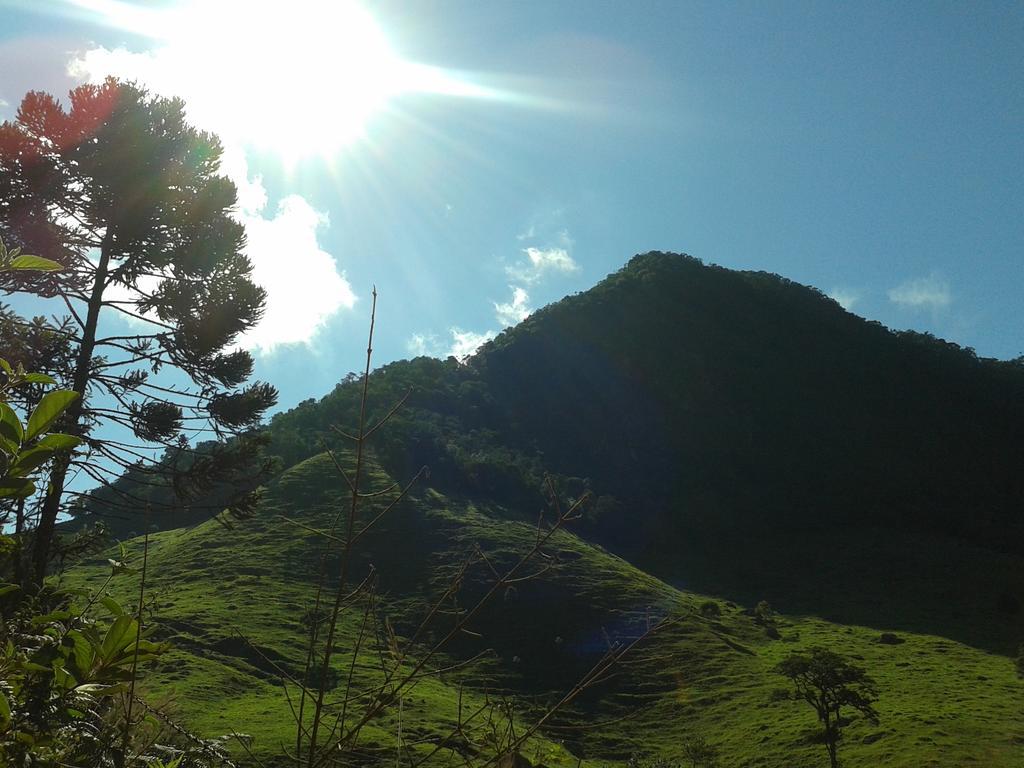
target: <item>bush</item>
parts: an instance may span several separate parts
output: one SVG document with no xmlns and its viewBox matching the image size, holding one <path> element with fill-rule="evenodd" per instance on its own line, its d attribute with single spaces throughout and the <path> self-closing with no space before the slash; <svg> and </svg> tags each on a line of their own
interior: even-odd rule
<svg viewBox="0 0 1024 768">
<path fill-rule="evenodd" d="M 774 624 L 775 618 L 775 614 L 771 606 L 766 600 L 761 600 L 756 606 L 754 610 L 754 618 L 757 623 L 766 626 Z"/>
<path fill-rule="evenodd" d="M 711 619 L 718 619 L 721 615 L 721 609 L 718 603 L 712 600 L 702 602 L 699 608 L 699 612 L 704 618 Z"/>
</svg>

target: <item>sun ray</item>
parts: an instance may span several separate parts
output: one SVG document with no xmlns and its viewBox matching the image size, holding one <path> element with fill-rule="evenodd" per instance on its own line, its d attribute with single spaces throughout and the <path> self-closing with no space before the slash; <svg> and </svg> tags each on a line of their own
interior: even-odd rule
<svg viewBox="0 0 1024 768">
<path fill-rule="evenodd" d="M 152 39 L 156 45 L 147 54 L 130 54 L 126 51 L 107 52 L 111 60 L 132 58 L 132 64 L 113 74 L 126 75 L 134 65 L 145 67 L 152 77 L 140 76 L 141 81 L 170 95 L 182 95 L 196 120 L 225 135 L 264 151 L 272 151 L 291 163 L 308 156 L 329 157 L 364 136 L 370 121 L 385 114 L 390 104 L 403 95 L 430 94 L 444 97 L 514 101 L 514 95 L 481 83 L 478 78 L 403 59 L 367 10 L 353 0 L 292 0 L 288 3 L 224 0 L 214 3 L 186 0 L 177 4 L 148 9 L 118 0 L 71 0 L 79 11 L 95 15 L 105 23 Z"/>
</svg>

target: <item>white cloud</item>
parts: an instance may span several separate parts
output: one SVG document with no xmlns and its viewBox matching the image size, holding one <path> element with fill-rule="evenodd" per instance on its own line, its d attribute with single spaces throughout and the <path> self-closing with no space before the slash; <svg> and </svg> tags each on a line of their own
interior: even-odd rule
<svg viewBox="0 0 1024 768">
<path fill-rule="evenodd" d="M 851 311 L 856 304 L 860 301 L 861 297 L 859 293 L 855 291 L 847 289 L 835 289 L 827 295 L 848 311 Z"/>
<path fill-rule="evenodd" d="M 434 333 L 429 332 L 413 334 L 406 342 L 406 347 L 409 353 L 415 356 L 428 356 L 438 358 L 446 358 L 452 355 L 461 361 L 475 353 L 482 345 L 496 336 L 498 332 L 491 330 L 481 333 L 463 330 L 458 327 L 451 327 L 449 331 L 451 344 L 447 345 Z"/>
<path fill-rule="evenodd" d="M 237 189 L 238 209 L 243 216 L 256 216 L 267 206 L 267 194 L 260 175 L 250 178 L 247 159 L 244 152 L 240 147 L 233 145 L 225 146 L 221 159 L 220 168 L 221 173 L 233 181 Z"/>
<path fill-rule="evenodd" d="M 436 334 L 430 333 L 415 333 L 406 342 L 407 351 L 414 356 L 424 356 L 439 357 L 442 346 Z"/>
<path fill-rule="evenodd" d="M 333 257 L 321 248 L 317 238 L 318 231 L 330 225 L 327 217 L 302 197 L 294 194 L 281 200 L 272 216 L 266 212 L 268 197 L 260 176 L 251 176 L 237 117 L 216 97 L 220 89 L 210 89 L 207 73 L 198 81 L 195 67 L 180 66 L 175 50 L 165 49 L 137 54 L 122 48 L 111 50 L 100 47 L 86 52 L 69 63 L 68 74 L 95 84 L 109 75 L 134 80 L 161 96 L 180 96 L 185 100 L 188 119 L 198 127 L 218 133 L 225 147 L 220 169 L 238 188 L 238 220 L 245 226 L 247 237 L 246 253 L 253 265 L 253 280 L 267 290 L 267 303 L 262 322 L 240 339 L 241 346 L 266 352 L 283 343 L 308 342 L 329 316 L 342 308 L 351 308 L 357 299 L 349 283 L 338 270 Z"/>
<path fill-rule="evenodd" d="M 511 302 L 494 304 L 497 320 L 504 327 L 515 325 L 524 320 L 531 314 L 532 310 L 528 305 L 529 295 L 524 288 L 517 286 L 510 286 L 512 293 Z"/>
<path fill-rule="evenodd" d="M 267 304 L 262 322 L 241 339 L 242 346 L 268 351 L 280 344 L 308 341 L 330 316 L 340 308 L 351 308 L 357 300 L 349 283 L 337 270 L 333 257 L 321 248 L 317 241 L 317 229 L 329 223 L 326 214 L 315 210 L 302 196 L 292 195 L 281 200 L 274 218 L 265 218 L 260 215 L 245 215 L 241 217 L 247 232 L 246 252 L 253 264 L 253 280 L 267 289 Z"/>
<path fill-rule="evenodd" d="M 462 360 L 476 352 L 482 345 L 496 336 L 495 331 L 489 331 L 482 333 L 478 333 L 471 331 L 465 331 L 454 326 L 450 331 L 452 338 L 452 344 L 448 354 Z"/>
<path fill-rule="evenodd" d="M 951 291 L 947 282 L 933 274 L 927 277 L 908 280 L 888 292 L 890 301 L 902 307 L 914 309 L 929 308 L 935 311 L 949 306 L 952 301 Z"/>
<path fill-rule="evenodd" d="M 505 269 L 508 276 L 517 281 L 528 284 L 535 283 L 548 273 L 570 274 L 579 271 L 579 266 L 565 247 L 554 247 L 544 248 L 528 247 L 522 251 L 526 259 Z"/>
</svg>

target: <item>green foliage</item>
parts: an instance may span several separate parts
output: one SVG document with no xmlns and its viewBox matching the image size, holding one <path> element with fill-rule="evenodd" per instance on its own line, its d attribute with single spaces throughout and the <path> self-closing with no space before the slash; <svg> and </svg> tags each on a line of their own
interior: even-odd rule
<svg viewBox="0 0 1024 768">
<path fill-rule="evenodd" d="M 15 370 L 6 360 L 0 359 L 0 368 L 5 378 L 0 387 L 0 499 L 25 499 L 36 491 L 36 475 L 48 461 L 75 448 L 81 443 L 81 439 L 72 435 L 53 433 L 46 434 L 46 430 L 57 420 L 78 397 L 77 393 L 65 390 L 54 390 L 44 395 L 28 417 L 27 425 L 23 425 L 17 414 L 4 400 L 6 393 L 22 384 L 50 384 L 54 382 L 49 377 L 25 372 L 20 366 Z"/>
<path fill-rule="evenodd" d="M 58 262 L 39 256 L 22 254 L 20 248 L 8 249 L 0 237 L 0 272 L 11 272 L 20 271 L 24 272 L 53 271 L 58 271 L 63 268 Z"/>
<path fill-rule="evenodd" d="M 222 438 L 251 430 L 277 398 L 274 388 L 262 382 L 242 385 L 253 368 L 250 354 L 233 348 L 239 336 L 261 319 L 266 292 L 251 281 L 252 265 L 243 253 L 244 230 L 234 216 L 236 187 L 219 173 L 222 147 L 216 138 L 187 124 L 182 100 L 154 97 L 136 84 L 109 79 L 101 84 L 80 86 L 71 92 L 68 108 L 46 93 L 27 93 L 14 119 L 0 124 L 0 237 L 17 247 L 0 255 L 10 269 L 0 269 L 0 290 L 63 297 L 76 316 L 73 326 L 61 321 L 47 329 L 67 343 L 68 360 L 53 364 L 63 386 L 79 395 L 63 412 L 65 432 L 84 438 L 100 423 L 128 428 L 142 442 L 189 450 L 184 428 L 204 428 Z M 56 522 L 64 503 L 64 488 L 74 459 L 66 456 L 54 460 L 35 529 L 34 581 L 42 581 L 48 567 Z M 86 471 L 97 479 L 135 462 L 147 446 L 93 437 L 90 448 L 104 460 L 91 462 Z M 250 465 L 244 475 L 251 482 L 224 506 L 242 514 L 252 505 L 252 494 L 261 477 L 259 466 Z M 137 333 L 103 337 L 101 319 L 126 314 L 142 321 Z M 27 426 L 30 436 L 46 428 L 59 411 L 59 395 L 50 394 Z M 193 388 L 165 387 L 156 378 L 168 366 L 185 375 Z M 133 499 L 121 497 L 118 510 L 122 515 L 139 511 Z M 128 300 L 110 298 L 110 286 L 124 287 Z M 0 325 L 31 326 L 5 313 Z M 119 403 L 117 410 L 97 406 L 97 396 Z M 152 290 L 137 290 L 142 280 L 153 281 Z M 0 355 L 8 355 L 6 345 L 23 346 L 3 339 Z M 18 248 L 41 255 L 25 257 Z"/>
<path fill-rule="evenodd" d="M 756 622 L 764 626 L 769 626 L 773 624 L 775 620 L 775 613 L 770 604 L 765 600 L 760 600 L 754 608 L 753 614 Z"/>
<path fill-rule="evenodd" d="M 139 635 L 137 621 L 108 597 L 79 590 L 46 590 L 30 597 L 15 591 L 3 597 L 3 622 L 0 626 L 0 677 L 5 684 L 0 696 L 0 717 L 6 722 L 0 729 L 0 761 L 10 765 L 63 763 L 109 765 L 122 745 L 118 744 L 120 729 L 107 721 L 125 694 L 136 664 L 153 660 L 165 647 L 148 639 L 151 630 Z M 107 618 L 94 618 L 90 609 L 102 606 Z"/>
</svg>

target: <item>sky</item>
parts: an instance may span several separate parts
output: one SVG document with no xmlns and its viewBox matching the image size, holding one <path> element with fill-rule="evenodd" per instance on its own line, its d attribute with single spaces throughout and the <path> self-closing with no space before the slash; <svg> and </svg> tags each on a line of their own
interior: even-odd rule
<svg viewBox="0 0 1024 768">
<path fill-rule="evenodd" d="M 222 0 L 134 3 L 109 0 L 0 0 L 0 119 L 11 119 L 27 90 L 59 94 L 110 74 L 140 82 L 158 94 L 184 97 L 190 121 L 221 136 L 226 150 L 222 171 L 236 182 L 256 280 L 269 290 L 266 317 L 241 343 L 256 354 L 256 376 L 280 388 L 280 409 L 322 395 L 364 360 L 371 289 L 379 290 L 375 364 L 420 354 L 460 356 L 547 303 L 590 287 L 638 253 L 655 250 L 684 252 L 724 267 L 770 271 L 823 290 L 851 311 L 894 328 L 926 331 L 1002 360 L 1024 355 L 1024 4 L 1014 3 L 605 2 L 347 2 Z"/>
</svg>

